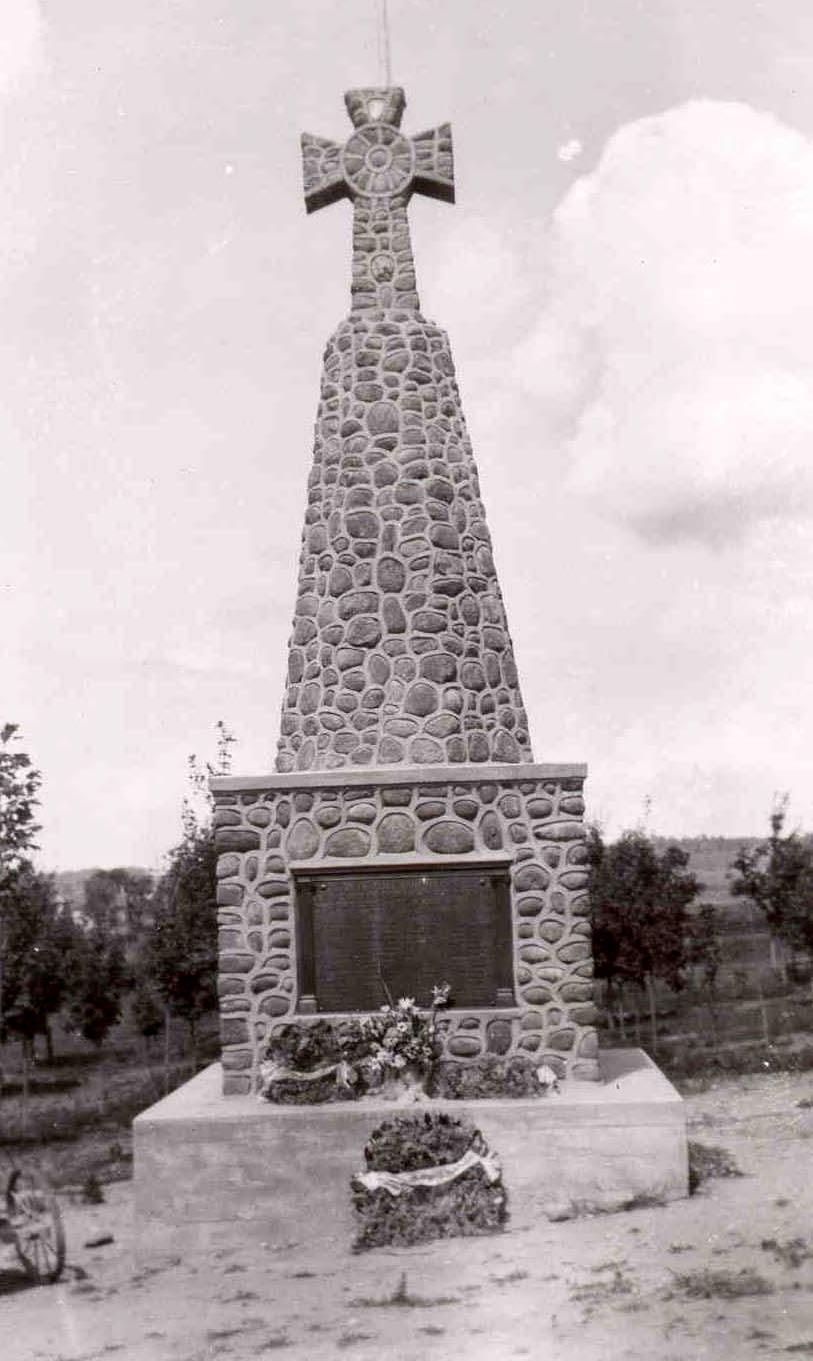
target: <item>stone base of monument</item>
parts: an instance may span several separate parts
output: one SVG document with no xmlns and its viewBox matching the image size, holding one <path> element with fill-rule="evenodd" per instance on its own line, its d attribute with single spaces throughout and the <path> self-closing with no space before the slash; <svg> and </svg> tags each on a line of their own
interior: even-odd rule
<svg viewBox="0 0 813 1361">
<path fill-rule="evenodd" d="M 377 1123 L 406 1107 L 368 1100 L 317 1106 L 278 1106 L 253 1096 L 222 1096 L 220 1067 L 215 1063 L 134 1121 L 136 1242 L 139 1253 L 171 1252 L 262 1243 L 272 1246 L 330 1242 L 349 1251 L 354 1234 L 349 1178 L 363 1167 L 363 1146 Z M 570 1082 L 545 1098 L 423 1103 L 408 1109 L 444 1109 L 471 1119 L 502 1163 L 509 1208 L 508 1231 L 576 1213 L 619 1210 L 631 1203 L 666 1202 L 688 1195 L 686 1119 L 681 1096 L 641 1049 L 602 1052 L 600 1082 Z"/>
</svg>

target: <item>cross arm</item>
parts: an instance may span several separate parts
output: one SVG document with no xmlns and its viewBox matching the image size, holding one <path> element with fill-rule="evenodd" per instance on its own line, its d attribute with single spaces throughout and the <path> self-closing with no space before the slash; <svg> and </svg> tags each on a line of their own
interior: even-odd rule
<svg viewBox="0 0 813 1361">
<path fill-rule="evenodd" d="M 416 135 L 411 138 L 415 149 L 415 166 L 413 184 L 414 190 L 425 195 L 453 203 L 455 199 L 452 139 L 451 125 L 446 123 L 438 127 Z"/>
<path fill-rule="evenodd" d="M 342 169 L 340 156 L 341 146 L 331 140 L 304 133 L 301 138 L 305 203 L 307 212 L 310 213 L 334 202 L 346 194 L 347 188 Z"/>
</svg>

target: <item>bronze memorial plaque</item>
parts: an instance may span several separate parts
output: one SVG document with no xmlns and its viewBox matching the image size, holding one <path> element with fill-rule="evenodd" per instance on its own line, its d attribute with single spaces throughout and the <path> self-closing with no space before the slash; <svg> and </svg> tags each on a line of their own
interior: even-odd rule
<svg viewBox="0 0 813 1361">
<path fill-rule="evenodd" d="M 422 1005 L 430 1004 L 433 984 L 450 983 L 452 1006 L 481 1008 L 514 1005 L 509 880 L 507 866 L 422 867 L 295 873 L 301 1011 L 339 1012 L 376 1010 L 387 1001 L 384 983 L 394 1000 L 407 995 Z"/>
</svg>

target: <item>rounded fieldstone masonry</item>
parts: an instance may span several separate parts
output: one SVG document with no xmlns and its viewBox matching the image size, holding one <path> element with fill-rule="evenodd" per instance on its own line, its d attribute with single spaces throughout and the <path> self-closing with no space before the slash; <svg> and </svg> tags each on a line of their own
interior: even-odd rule
<svg viewBox="0 0 813 1361">
<path fill-rule="evenodd" d="M 466 429 L 448 337 L 420 313 L 407 214 L 408 198 L 417 191 L 453 200 L 452 134 L 448 125 L 409 139 L 398 131 L 405 104 L 403 90 L 351 91 L 345 99 L 356 129 L 343 148 L 323 138 L 302 137 L 306 204 L 310 211 L 345 195 L 354 206 L 352 310 L 328 342 L 325 352 L 277 759 L 278 772 L 411 764 L 517 762 L 532 760 L 528 729 L 470 441 Z M 412 662 L 411 675 L 389 669 L 393 658 Z M 410 729 L 395 726 L 408 717 Z"/>
<path fill-rule="evenodd" d="M 585 767 L 535 766 L 507 621 L 447 335 L 420 312 L 406 208 L 416 191 L 453 202 L 452 142 L 448 124 L 411 137 L 399 132 L 406 99 L 399 88 L 353 89 L 344 97 L 354 130 L 344 145 L 307 134 L 301 139 L 308 212 L 347 196 L 353 204 L 352 310 L 328 341 L 324 355 L 275 772 L 261 780 L 215 777 L 221 1011 L 225 1092 L 254 1091 L 267 1035 L 319 1004 L 302 989 L 304 933 L 299 930 L 298 871 L 444 867 L 493 866 L 509 884 L 513 977 L 486 1009 L 448 1009 L 440 1026 L 444 1058 L 461 1064 L 525 1054 L 564 1077 L 598 1077 L 582 789 Z"/>
<path fill-rule="evenodd" d="M 497 1007 L 473 1011 L 451 1009 L 444 1019 L 443 1042 L 447 1059 L 466 1063 L 490 1055 L 534 1054 L 560 1075 L 592 1079 L 598 1074 L 586 868 L 572 866 L 563 858 L 551 866 L 548 853 L 562 845 L 562 826 L 568 825 L 567 846 L 583 846 L 586 833 L 582 816 L 565 805 L 583 785 L 583 768 L 542 767 L 525 763 L 510 767 L 419 769 L 358 774 L 329 772 L 267 777 L 259 794 L 236 778 L 213 780 L 217 809 L 230 809 L 240 822 L 217 829 L 217 838 L 250 825 L 249 818 L 259 808 L 266 812 L 267 853 L 257 877 L 249 875 L 251 852 L 221 854 L 218 896 L 226 899 L 218 914 L 222 930 L 219 989 L 224 1016 L 239 1007 L 248 1027 L 224 1026 L 225 1051 L 230 1055 L 225 1084 L 229 1090 L 247 1090 L 255 1083 L 261 1048 L 253 1025 L 265 1017 L 273 1027 L 300 1015 L 299 960 L 295 873 L 324 863 L 345 864 L 359 870 L 392 862 L 402 866 L 490 863 L 510 866 L 514 973 L 513 998 Z M 297 853 L 286 858 L 271 848 L 277 825 L 291 806 L 303 809 L 286 834 Z M 519 846 L 509 833 L 517 824 L 527 832 L 527 844 Z"/>
<path fill-rule="evenodd" d="M 531 759 L 530 741 L 503 602 L 494 566 L 474 458 L 466 430 L 447 336 L 416 310 L 357 310 L 341 325 L 326 347 L 311 474 L 277 762 L 279 772 L 461 760 L 459 714 L 465 713 L 469 740 L 464 760 L 508 763 Z M 405 687 L 390 677 L 387 661 L 394 656 L 413 659 L 415 680 Z M 337 673 L 335 686 L 300 681 L 310 662 Z M 412 744 L 392 726 L 394 718 L 413 718 Z M 388 400 L 372 400 L 374 374 L 388 390 Z M 352 715 L 365 710 L 363 746 Z M 404 367 L 387 367 L 394 356 L 404 356 Z"/>
</svg>

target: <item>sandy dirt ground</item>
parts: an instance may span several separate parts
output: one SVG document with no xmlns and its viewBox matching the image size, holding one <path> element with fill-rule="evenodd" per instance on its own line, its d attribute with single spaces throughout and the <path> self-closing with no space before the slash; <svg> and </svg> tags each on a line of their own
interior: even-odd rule
<svg viewBox="0 0 813 1361">
<path fill-rule="evenodd" d="M 62 1281 L 49 1287 L 27 1287 L 10 1254 L 0 1260 L 0 1356 L 5 1361 L 88 1361 L 115 1356 L 131 1361 L 201 1361 L 263 1357 L 332 1358 L 493 1361 L 530 1357 L 553 1361 L 685 1361 L 813 1356 L 813 1078 L 768 1074 L 737 1079 L 687 1099 L 691 1140 L 728 1149 L 745 1175 L 711 1181 L 685 1202 L 539 1226 L 480 1239 L 446 1241 L 418 1248 L 337 1254 L 334 1248 L 290 1244 L 275 1250 L 207 1252 L 188 1259 L 136 1264 L 132 1257 L 131 1185 L 111 1185 L 101 1206 L 63 1205 L 68 1234 L 68 1264 Z M 96 1249 L 84 1246 L 92 1238 L 113 1233 L 114 1243 Z"/>
</svg>

